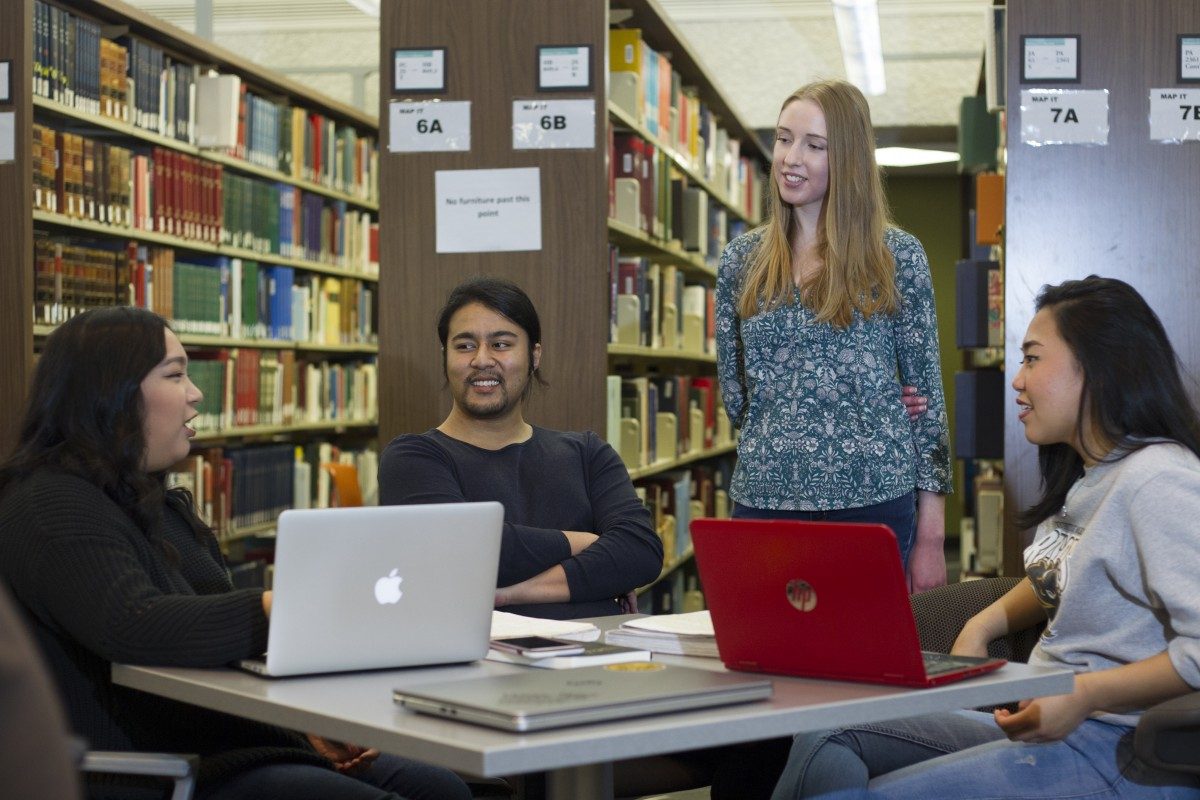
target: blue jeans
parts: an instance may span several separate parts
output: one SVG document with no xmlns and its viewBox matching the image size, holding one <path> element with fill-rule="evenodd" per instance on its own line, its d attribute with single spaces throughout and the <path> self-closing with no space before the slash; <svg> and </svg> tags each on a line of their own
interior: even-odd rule
<svg viewBox="0 0 1200 800">
<path fill-rule="evenodd" d="M 286 763 L 264 765 L 241 773 L 204 794 L 202 800 L 468 800 L 472 795 L 465 782 L 451 771 L 393 755 L 382 754 L 366 770 L 351 777 L 332 770 L 304 764 Z"/>
<path fill-rule="evenodd" d="M 990 715 L 972 710 L 928 715 L 846 729 L 798 735 L 772 800 L 816 797 L 840 800 L 863 798 L 944 798 L 1033 799 L 1044 798 L 1200 798 L 1200 780 L 1195 776 L 1154 770 L 1133 757 L 1131 728 L 1088 719 L 1061 742 L 1029 744 L 1008 741 Z"/>
<path fill-rule="evenodd" d="M 735 502 L 732 517 L 736 519 L 773 519 L 815 521 L 877 523 L 887 525 L 897 537 L 902 563 L 907 570 L 908 560 L 916 537 L 916 521 L 915 492 L 909 492 L 895 499 L 868 506 L 855 508 L 822 510 L 777 510 L 752 508 Z"/>
</svg>

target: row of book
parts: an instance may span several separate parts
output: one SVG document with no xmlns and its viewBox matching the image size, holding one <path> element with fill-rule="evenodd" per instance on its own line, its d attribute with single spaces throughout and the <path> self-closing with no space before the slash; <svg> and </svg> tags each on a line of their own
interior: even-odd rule
<svg viewBox="0 0 1200 800">
<path fill-rule="evenodd" d="M 71 237 L 57 237 L 37 228 L 34 243 L 34 320 L 40 324 L 56 325 L 89 308 L 117 305 L 133 305 L 152 310 L 172 320 L 177 332 L 260 340 L 281 340 L 320 345 L 376 344 L 377 294 L 373 285 L 354 278 L 340 278 L 296 271 L 288 267 L 223 256 L 188 255 L 185 261 L 174 248 Z"/>
<path fill-rule="evenodd" d="M 239 176 L 224 171 L 222 166 L 158 146 L 139 151 L 36 124 L 31 131 L 35 209 L 123 228 L 152 231 L 211 245 L 222 245 L 336 266 L 371 276 L 378 275 L 378 223 L 369 212 L 351 206 L 345 202 L 302 190 L 289 184 Z"/>
<path fill-rule="evenodd" d="M 732 221 L 724 206 L 711 200 L 707 189 L 692 184 L 691 180 L 676 168 L 670 157 L 652 143 L 636 133 L 616 131 L 609 128 L 609 216 L 654 238 L 668 242 L 676 241 L 684 251 L 696 253 L 714 266 L 726 243 L 747 229 L 747 223 L 735 217 Z M 761 193 L 761 185 L 755 185 L 754 192 Z"/>
<path fill-rule="evenodd" d="M 696 88 L 684 86 L 680 74 L 673 69 L 668 53 L 654 51 L 642 37 L 640 29 L 626 28 L 609 30 L 610 99 L 625 110 L 684 164 L 715 186 L 721 197 L 751 220 L 761 218 L 761 198 L 764 179 L 762 170 L 755 161 L 741 156 L 741 142 L 720 125 L 717 117 L 700 98 Z"/>
<path fill-rule="evenodd" d="M 374 422 L 377 416 L 377 371 L 374 361 L 305 361 L 289 350 L 278 351 L 247 348 L 221 348 L 189 352 L 189 377 L 204 395 L 194 422 L 196 431 L 233 431 L 240 427 L 289 425 L 324 422 Z"/>
<path fill-rule="evenodd" d="M 378 456 L 373 446 L 356 449 L 340 448 L 328 442 L 313 442 L 302 446 L 284 444 L 228 449 L 216 447 L 198 451 L 172 468 L 167 477 L 168 485 L 186 487 L 192 494 L 199 514 L 221 539 L 229 539 L 241 529 L 275 522 L 282 511 L 293 508 L 322 508 L 330 506 L 331 476 L 319 465 L 332 462 L 352 464 L 357 468 L 364 504 L 377 504 Z"/>
<path fill-rule="evenodd" d="M 670 264 L 661 265 L 641 256 L 621 256 L 617 248 L 610 246 L 610 342 L 705 355 L 715 355 L 715 289 L 710 285 L 686 282 L 684 270 Z"/>
<path fill-rule="evenodd" d="M 632 470 L 672 461 L 688 454 L 714 448 L 732 442 L 732 433 L 728 418 L 724 411 L 716 378 L 707 376 L 663 375 L 628 377 L 609 375 L 606 380 L 607 400 L 607 439 L 617 450 L 627 467 Z"/>
<path fill-rule="evenodd" d="M 160 46 L 127 33 L 109 39 L 97 21 L 71 13 L 55 5 L 34 0 L 34 90 L 37 95 L 76 110 L 117 120 L 192 146 L 216 146 L 234 156 L 280 172 L 291 178 L 309 180 L 371 202 L 378 198 L 378 156 L 375 138 L 312 110 L 269 99 L 249 90 L 236 75 L 224 75 L 168 54 Z"/>
<path fill-rule="evenodd" d="M 639 480 L 634 488 L 651 513 L 652 522 L 663 543 L 665 564 L 669 566 L 691 553 L 690 521 L 703 517 L 729 517 L 731 508 L 727 490 L 732 475 L 733 457 L 724 457 Z"/>
</svg>

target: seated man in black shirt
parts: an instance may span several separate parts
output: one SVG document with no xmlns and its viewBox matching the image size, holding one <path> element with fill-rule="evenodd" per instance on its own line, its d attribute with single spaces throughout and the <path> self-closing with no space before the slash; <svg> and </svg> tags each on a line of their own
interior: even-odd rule
<svg viewBox="0 0 1200 800">
<path fill-rule="evenodd" d="M 381 504 L 409 504 L 496 500 L 506 507 L 495 606 L 511 612 L 546 618 L 570 618 L 620 613 L 620 598 L 659 575 L 663 559 L 662 545 L 617 453 L 593 432 L 560 432 L 532 426 L 523 419 L 523 403 L 534 381 L 543 382 L 538 370 L 542 354 L 540 322 L 530 299 L 515 283 L 484 277 L 463 283 L 452 291 L 436 325 L 443 350 L 443 366 L 454 404 L 442 424 L 424 433 L 399 435 L 386 447 L 381 460 L 379 482 Z"/>
</svg>

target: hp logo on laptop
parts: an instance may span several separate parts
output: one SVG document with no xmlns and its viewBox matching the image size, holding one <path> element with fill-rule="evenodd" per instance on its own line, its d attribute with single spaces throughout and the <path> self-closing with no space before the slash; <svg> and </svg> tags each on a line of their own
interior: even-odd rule
<svg viewBox="0 0 1200 800">
<path fill-rule="evenodd" d="M 786 591 L 789 602 L 798 610 L 804 612 L 809 612 L 815 609 L 818 599 L 814 588 L 806 581 L 799 579 L 791 579 L 786 586 Z"/>
</svg>

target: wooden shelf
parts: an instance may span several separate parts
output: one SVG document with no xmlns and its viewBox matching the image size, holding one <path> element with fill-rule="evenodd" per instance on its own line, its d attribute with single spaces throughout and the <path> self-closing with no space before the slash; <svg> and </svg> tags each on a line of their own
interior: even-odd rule
<svg viewBox="0 0 1200 800">
<path fill-rule="evenodd" d="M 716 355 L 689 351 L 609 343 L 607 347 L 607 352 L 610 358 L 630 358 L 642 360 L 663 361 L 679 361 L 703 364 L 717 364 Z"/>
<path fill-rule="evenodd" d="M 655 146 L 657 150 L 666 154 L 671 160 L 673 165 L 687 176 L 693 184 L 703 189 L 734 216 L 752 226 L 756 226 L 758 221 L 751 219 L 743 210 L 740 205 L 735 203 L 715 184 L 697 170 L 688 158 L 684 157 L 641 124 L 624 109 L 610 101 L 607 106 L 610 120 L 622 127 L 628 129 Z"/>
<path fill-rule="evenodd" d="M 270 425 L 237 427 L 222 430 L 197 432 L 193 442 L 210 442 L 251 438 L 258 439 L 267 439 L 278 436 L 284 436 L 296 433 L 307 433 L 326 432 L 334 434 L 340 434 L 355 430 L 365 431 L 376 427 L 376 421 L 341 420 L 274 426 Z"/>
<path fill-rule="evenodd" d="M 638 255 L 643 254 L 651 256 L 657 261 L 663 261 L 683 267 L 686 274 L 711 280 L 716 278 L 718 272 L 700 254 L 683 250 L 677 241 L 667 242 L 652 237 L 639 229 L 612 218 L 607 221 L 610 242 L 618 246 L 622 254 Z"/>
<path fill-rule="evenodd" d="M 274 254 L 209 243 L 126 226 L 116 226 L 35 209 L 32 213 L 35 222 L 106 236 L 174 247 L 180 250 L 220 255 L 263 263 L 290 266 L 310 272 L 338 277 L 352 278 L 373 283 L 378 281 L 378 276 L 328 264 Z"/>
<path fill-rule="evenodd" d="M 88 127 L 108 130 L 127 137 L 219 164 L 241 172 L 294 186 L 309 192 L 345 202 L 372 212 L 378 212 L 378 202 L 353 193 L 348 193 L 314 182 L 289 175 L 278 170 L 273 170 L 227 154 L 206 150 L 168 136 L 153 132 L 113 118 L 77 110 L 39 96 L 33 96 L 33 107 L 43 112 L 82 123 Z"/>
<path fill-rule="evenodd" d="M 274 538 L 276 534 L 277 522 L 273 521 L 246 526 L 236 527 L 219 538 L 222 544 L 240 539 L 253 537 L 266 538 Z"/>
<path fill-rule="evenodd" d="M 211 335 L 177 332 L 179 339 L 184 346 L 247 348 L 251 349 L 290 350 L 320 352 L 373 355 L 379 352 L 376 344 L 326 344 L 276 339 L 246 339 Z M 33 329 L 34 338 L 43 338 L 52 333 L 56 326 L 45 324 L 34 324 Z"/>
<path fill-rule="evenodd" d="M 675 459 L 660 460 L 646 466 L 628 470 L 632 480 L 637 480 L 649 477 L 699 461 L 735 452 L 737 447 L 736 442 L 731 442 L 703 450 L 690 452 Z"/>
</svg>

